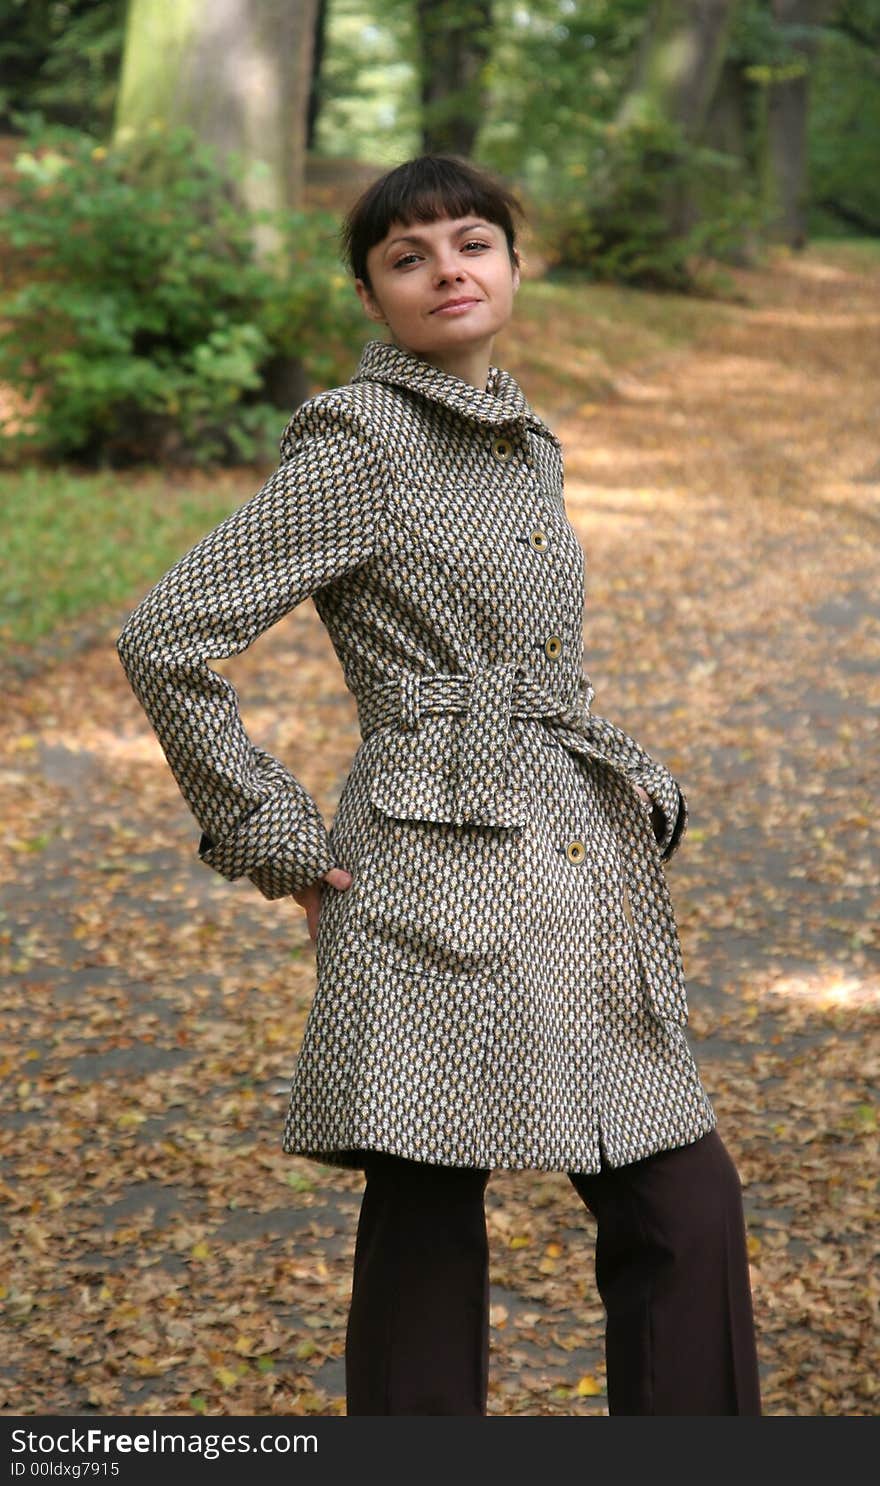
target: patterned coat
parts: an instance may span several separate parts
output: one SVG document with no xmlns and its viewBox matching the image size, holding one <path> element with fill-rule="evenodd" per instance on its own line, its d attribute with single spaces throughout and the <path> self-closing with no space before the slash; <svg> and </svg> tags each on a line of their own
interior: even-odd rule
<svg viewBox="0 0 880 1486">
<path fill-rule="evenodd" d="M 614 1167 L 695 1140 L 717 1122 L 686 1039 L 687 1000 L 681 953 L 664 867 L 686 831 L 687 802 L 669 770 L 614 724 L 590 712 L 594 690 L 583 668 L 584 555 L 564 509 L 562 447 L 507 372 L 493 365 L 485 392 L 388 342 L 372 340 L 351 382 L 313 396 L 295 411 L 282 435 L 279 466 L 257 493 L 185 554 L 141 601 L 118 639 L 119 656 L 201 830 L 200 857 L 229 880 L 247 876 L 270 900 L 296 891 L 337 864 L 354 877 L 347 891 L 323 884 L 316 944 L 316 987 L 293 1077 L 282 1149 L 345 1168 L 359 1166 L 362 1147 L 441 1164 L 593 1172 L 603 1157 Z M 309 596 L 326 627 L 358 710 L 361 737 L 329 833 L 315 803 L 287 767 L 248 739 L 232 685 L 208 664 L 241 650 Z"/>
</svg>

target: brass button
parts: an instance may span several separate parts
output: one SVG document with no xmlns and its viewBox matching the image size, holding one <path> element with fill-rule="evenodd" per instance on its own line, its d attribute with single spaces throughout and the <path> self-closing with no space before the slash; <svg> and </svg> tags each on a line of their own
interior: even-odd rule
<svg viewBox="0 0 880 1486">
<path fill-rule="evenodd" d="M 545 551 L 549 544 L 549 540 L 546 533 L 542 530 L 536 529 L 531 532 L 529 540 L 534 549 L 538 551 Z"/>
<path fill-rule="evenodd" d="M 566 848 L 566 854 L 569 861 L 574 864 L 578 864 L 582 863 L 585 857 L 585 846 L 583 840 L 577 839 L 570 842 Z"/>
<path fill-rule="evenodd" d="M 561 654 L 563 648 L 561 639 L 555 635 L 551 635 L 544 643 L 545 654 L 551 659 L 557 659 Z"/>
<path fill-rule="evenodd" d="M 497 458 L 503 461 L 508 459 L 513 451 L 513 447 L 510 441 L 502 436 L 493 441 L 493 452 Z"/>
</svg>

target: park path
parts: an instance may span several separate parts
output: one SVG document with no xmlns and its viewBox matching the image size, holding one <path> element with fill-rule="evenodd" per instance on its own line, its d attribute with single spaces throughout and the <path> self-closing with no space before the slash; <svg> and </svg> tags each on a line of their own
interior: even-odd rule
<svg viewBox="0 0 880 1486">
<path fill-rule="evenodd" d="M 598 711 L 627 727 L 676 771 L 689 798 L 690 832 L 668 868 L 689 976 L 692 1044 L 744 1187 L 766 1414 L 869 1414 L 876 1411 L 876 1281 L 869 1238 L 876 1215 L 878 976 L 880 609 L 877 556 L 880 479 L 877 410 L 880 268 L 811 253 L 736 278 L 744 299 L 721 306 L 692 343 L 618 377 L 610 397 L 542 408 L 566 445 L 566 500 L 587 554 L 586 654 Z M 314 955 L 297 905 L 265 902 L 247 882 L 231 887 L 196 861 L 197 833 L 114 655 L 122 615 L 84 652 L 8 685 L 0 738 L 3 803 L 3 1114 L 0 1167 L 7 1266 L 0 1276 L 7 1340 L 0 1366 L 1 1409 L 14 1413 L 343 1413 L 343 1341 L 361 1176 L 282 1155 L 279 1144 L 289 1076 L 313 989 Z M 495 1173 L 487 1194 L 493 1285 L 490 1413 L 562 1415 L 606 1413 L 601 1311 L 592 1274 L 594 1227 L 562 1173 Z M 358 739 L 355 709 L 312 605 L 305 605 L 223 669 L 236 682 L 250 736 L 289 761 L 330 818 Z"/>
</svg>

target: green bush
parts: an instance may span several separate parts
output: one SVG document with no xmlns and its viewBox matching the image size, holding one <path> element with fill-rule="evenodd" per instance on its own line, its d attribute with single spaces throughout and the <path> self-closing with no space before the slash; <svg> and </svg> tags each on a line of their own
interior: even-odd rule
<svg viewBox="0 0 880 1486">
<path fill-rule="evenodd" d="M 272 376 L 287 358 L 299 357 L 310 380 L 331 382 L 365 328 L 361 309 L 340 265 L 336 218 L 324 211 L 248 214 L 237 205 L 229 182 L 189 130 L 155 131 L 147 145 L 104 146 L 91 136 L 33 119 L 7 188 L 0 247 L 13 286 L 0 300 L 0 376 L 25 402 L 0 423 L 10 455 L 30 452 L 99 466 L 162 462 L 200 465 L 261 460 L 276 454 L 282 420 Z M 269 223 L 279 232 L 277 253 L 258 260 L 253 245 L 254 226 Z"/>
<path fill-rule="evenodd" d="M 761 225 L 761 208 L 730 155 L 686 142 L 675 125 L 661 119 L 627 124 L 626 128 L 601 123 L 594 128 L 584 164 L 571 164 L 539 205 L 542 243 L 552 266 L 584 272 L 593 279 L 625 283 L 647 288 L 686 291 L 699 287 L 699 273 L 711 261 L 738 255 L 744 239 Z"/>
</svg>

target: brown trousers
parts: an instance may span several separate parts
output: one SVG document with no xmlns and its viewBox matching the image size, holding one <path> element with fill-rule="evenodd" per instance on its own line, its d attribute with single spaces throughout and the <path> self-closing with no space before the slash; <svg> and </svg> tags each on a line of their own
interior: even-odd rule
<svg viewBox="0 0 880 1486">
<path fill-rule="evenodd" d="M 605 1341 L 609 1415 L 761 1415 L 761 1403 L 741 1185 L 735 1164 L 715 1129 L 693 1143 L 595 1174 L 567 1173 L 576 1191 L 596 1219 L 596 1282 L 606 1313 Z M 489 1362 L 489 1255 L 484 1200 L 490 1170 L 429 1165 L 378 1152 L 363 1151 L 365 1185 L 356 1239 L 352 1295 L 346 1338 L 346 1386 L 348 1415 L 486 1415 Z"/>
</svg>

